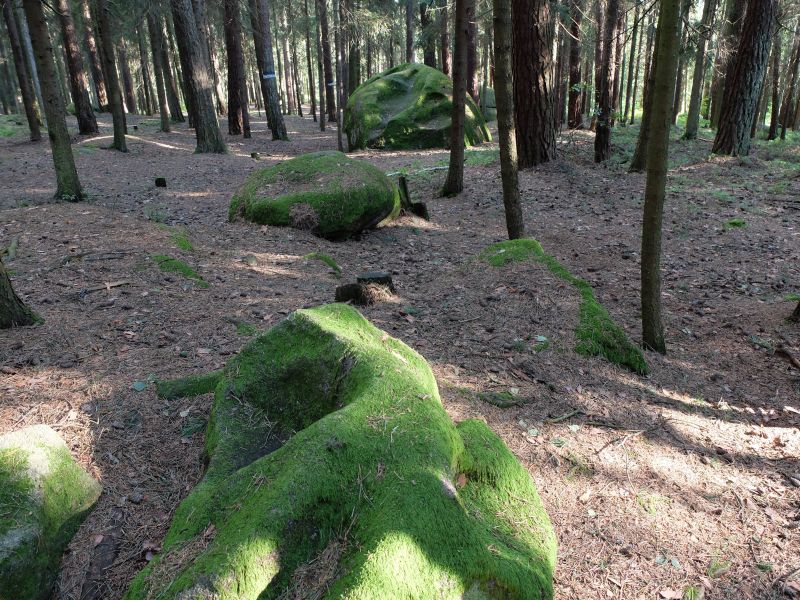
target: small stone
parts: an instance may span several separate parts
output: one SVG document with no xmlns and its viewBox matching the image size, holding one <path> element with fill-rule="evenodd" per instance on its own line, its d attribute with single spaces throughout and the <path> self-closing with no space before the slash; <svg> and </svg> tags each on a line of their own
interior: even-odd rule
<svg viewBox="0 0 800 600">
<path fill-rule="evenodd" d="M 166 188 L 167 186 L 166 179 L 163 177 L 157 177 L 155 180 L 155 186 L 157 187 Z"/>
<path fill-rule="evenodd" d="M 260 160 L 260 154 L 257 152 L 251 152 L 250 157 L 255 160 Z"/>
</svg>

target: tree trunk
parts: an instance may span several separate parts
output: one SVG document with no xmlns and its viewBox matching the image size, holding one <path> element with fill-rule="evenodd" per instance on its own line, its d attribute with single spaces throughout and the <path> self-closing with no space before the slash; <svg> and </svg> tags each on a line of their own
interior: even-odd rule
<svg viewBox="0 0 800 600">
<path fill-rule="evenodd" d="M 405 58 L 406 63 L 414 63 L 414 58 L 413 46 L 414 44 L 414 34 L 413 30 L 414 20 L 414 4 L 413 0 L 406 0 L 406 11 L 405 15 L 406 19 L 406 35 Z"/>
<path fill-rule="evenodd" d="M 798 69 L 800 65 L 800 22 L 799 20 L 795 30 L 794 41 L 789 64 L 786 74 L 787 81 L 781 105 L 781 110 L 779 116 L 779 120 L 781 127 L 780 139 L 784 140 L 786 136 L 786 130 L 790 127 L 794 112 L 794 100 L 798 74 Z"/>
<path fill-rule="evenodd" d="M 733 69 L 726 79 L 725 93 L 719 127 L 712 149 L 714 154 L 748 155 L 750 147 L 750 129 L 757 110 L 766 67 L 769 55 L 771 37 L 777 9 L 777 0 L 764 0 L 749 3 Z"/>
<path fill-rule="evenodd" d="M 37 141 L 41 140 L 41 133 L 39 113 L 37 107 L 36 97 L 34 89 L 24 56 L 24 51 L 21 43 L 17 26 L 10 1 L 4 1 L 2 7 L 4 18 L 6 24 L 17 76 L 30 133 L 30 141 Z"/>
<path fill-rule="evenodd" d="M 650 149 L 647 154 L 647 174 L 645 188 L 641 254 L 641 299 L 643 342 L 645 347 L 663 354 L 666 350 L 661 313 L 661 276 L 660 271 L 663 212 L 668 162 L 671 114 L 680 42 L 679 31 L 679 0 L 662 0 L 658 28 L 656 56 L 653 67 L 654 74 L 650 105 L 651 119 Z"/>
<path fill-rule="evenodd" d="M 644 28 L 640 33 L 636 60 L 630 112 L 629 124 L 633 124 L 635 122 L 635 118 L 637 99 L 637 93 L 639 85 L 639 79 L 642 51 L 643 40 L 645 36 Z M 652 41 L 652 30 L 649 26 L 647 35 L 648 39 L 648 60 L 649 58 L 649 46 Z M 642 22 L 642 27 L 645 25 Z"/>
<path fill-rule="evenodd" d="M 767 140 L 771 141 L 777 138 L 777 130 L 779 113 L 780 91 L 780 70 L 781 48 L 781 38 L 779 34 L 773 37 L 772 60 L 772 79 L 771 102 L 771 117 Z"/>
<path fill-rule="evenodd" d="M 155 25 L 153 32 L 157 37 L 157 42 L 161 59 L 162 72 L 167 98 L 171 120 L 173 122 L 185 122 L 185 118 L 182 112 L 179 95 L 178 86 L 171 64 L 164 29 L 161 11 L 155 17 Z"/>
<path fill-rule="evenodd" d="M 614 39 L 612 42 L 613 57 L 611 61 L 613 72 L 613 76 L 611 92 L 612 97 L 610 118 L 611 128 L 615 125 L 616 116 L 620 108 L 620 102 L 621 82 L 624 75 L 624 69 L 623 56 L 626 19 L 625 14 L 625 0 L 618 0 L 618 17 L 616 22 Z"/>
<path fill-rule="evenodd" d="M 336 80 L 337 100 L 336 122 L 337 124 L 337 144 L 338 150 L 343 152 L 344 148 L 342 132 L 342 112 L 345 101 L 345 85 L 343 79 L 343 49 L 341 13 L 339 0 L 333 0 L 334 22 L 334 38 L 336 58 Z"/>
<path fill-rule="evenodd" d="M 317 111 L 316 94 L 312 63 L 312 53 L 310 39 L 310 32 L 311 24 L 308 7 L 308 0 L 303 0 L 303 13 L 305 21 L 305 45 L 307 62 L 308 82 L 312 116 L 314 121 L 317 122 Z M 320 114 L 320 119 L 324 121 L 324 118 Z"/>
<path fill-rule="evenodd" d="M 246 95 L 243 55 L 241 41 L 241 24 L 238 0 L 224 0 L 224 30 L 228 69 L 228 107 L 228 132 L 232 135 L 242 135 L 244 127 L 244 119 L 243 115 L 248 109 L 245 99 Z"/>
<path fill-rule="evenodd" d="M 429 0 L 422 0 L 419 5 L 420 9 L 420 19 L 422 35 L 424 64 L 436 69 L 436 48 L 434 32 L 432 30 L 432 20 L 430 17 L 430 11 Z"/>
<path fill-rule="evenodd" d="M 514 92 L 514 103 L 516 123 L 517 149 L 520 168 L 527 168 L 552 160 L 556 154 L 555 131 L 553 115 L 554 108 L 553 81 L 553 59 L 552 54 L 554 31 L 549 0 L 512 0 Z"/>
<path fill-rule="evenodd" d="M 613 59 L 614 45 L 617 34 L 617 28 L 619 13 L 619 0 L 608 0 L 604 16 L 603 36 L 601 54 L 602 63 L 600 69 L 603 74 L 600 80 L 600 87 L 598 91 L 598 109 L 596 123 L 596 132 L 594 146 L 594 160 L 598 163 L 603 162 L 611 156 L 610 133 L 614 111 L 612 95 L 615 67 Z"/>
<path fill-rule="evenodd" d="M 643 111 L 637 143 L 628 172 L 643 172 L 646 168 L 652 118 L 652 107 L 654 99 L 655 77 L 659 55 L 655 50 L 652 54 L 649 67 L 646 71 L 646 78 L 643 96 Z M 654 48 L 660 48 L 660 32 L 657 28 L 654 35 Z M 669 95 L 669 103 L 672 107 L 674 93 L 674 81 L 673 88 Z"/>
<path fill-rule="evenodd" d="M 294 86 L 297 108 L 297 115 L 303 118 L 303 108 L 302 110 L 303 99 L 301 77 L 301 70 L 299 66 L 299 53 L 297 49 L 296 29 L 293 25 L 293 16 L 290 2 L 287 2 L 287 7 L 289 30 L 291 50 L 291 68 L 293 75 Z"/>
<path fill-rule="evenodd" d="M 716 81 L 716 86 L 712 86 L 711 115 L 710 123 L 712 128 L 716 129 L 719 124 L 719 119 L 722 112 L 724 102 L 726 83 L 735 63 L 735 53 L 742 26 L 746 0 L 728 0 L 722 34 L 718 43 L 717 63 L 715 69 L 718 74 Z"/>
<path fill-rule="evenodd" d="M 628 64 L 624 106 L 622 122 L 624 126 L 628 121 L 634 76 L 634 65 L 638 66 L 637 60 L 639 56 L 636 51 L 637 47 L 637 37 L 640 29 L 639 5 L 637 1 L 635 6 L 633 26 L 631 36 L 630 54 Z"/>
<path fill-rule="evenodd" d="M 14 292 L 8 273 L 0 257 L 0 329 L 6 329 L 21 326 L 30 326 L 42 321 L 34 314 Z"/>
<path fill-rule="evenodd" d="M 126 44 L 124 39 L 120 39 L 118 47 L 118 55 L 123 82 L 124 98 L 128 113 L 138 114 L 137 105 L 133 88 L 132 77 L 127 57 Z"/>
<path fill-rule="evenodd" d="M 331 122 L 336 122 L 336 108 L 337 104 L 335 96 L 336 90 L 335 86 L 330 43 L 329 28 L 327 12 L 327 4 L 326 0 L 316 0 L 316 11 L 321 33 L 321 41 L 323 60 L 325 84 L 325 93 L 328 121 Z"/>
<path fill-rule="evenodd" d="M 467 42 L 467 62 L 466 79 L 467 91 L 472 98 L 474 102 L 479 103 L 478 66 L 477 37 L 476 10 L 476 3 L 472 1 L 468 3 L 466 16 L 467 20 L 468 33 Z"/>
<path fill-rule="evenodd" d="M 572 0 L 570 8 L 570 24 L 569 69 L 569 93 L 567 126 L 572 129 L 582 128 L 583 121 L 581 107 L 581 23 L 583 12 L 583 0 Z"/>
<path fill-rule="evenodd" d="M 441 0 L 441 15 L 440 19 L 441 35 L 440 39 L 441 51 L 441 60 L 442 72 L 446 75 L 450 75 L 452 71 L 452 59 L 450 51 L 449 28 L 448 0 Z"/>
<path fill-rule="evenodd" d="M 88 83 L 82 59 L 70 6 L 69 0 L 56 0 L 56 11 L 60 25 L 66 53 L 71 96 L 74 104 L 78 124 L 79 132 L 84 135 L 97 133 L 99 129 L 92 108 L 88 92 Z"/>
<path fill-rule="evenodd" d="M 96 0 L 96 18 L 101 47 L 101 56 L 104 63 L 104 71 L 109 104 L 112 112 L 113 128 L 113 141 L 110 148 L 123 152 L 127 152 L 125 136 L 125 117 L 121 91 L 115 62 L 114 53 L 113 37 L 107 0 Z"/>
<path fill-rule="evenodd" d="M 165 132 L 170 132 L 170 118 L 168 110 L 168 104 L 164 76 L 164 66 L 162 62 L 162 41 L 159 34 L 160 30 L 160 15 L 158 21 L 153 13 L 148 11 L 147 16 L 148 30 L 156 82 L 156 88 L 160 117 L 160 131 Z"/>
<path fill-rule="evenodd" d="M 37 100 L 39 107 L 44 107 L 44 101 L 40 82 L 40 78 L 32 44 L 29 28 L 22 4 L 15 3 L 16 9 L 16 13 L 17 27 L 24 52 L 25 61 L 27 65 L 27 69 Z M 46 127 L 46 111 L 43 117 L 43 123 Z"/>
<path fill-rule="evenodd" d="M 319 92 L 319 126 L 321 131 L 325 131 L 326 127 L 326 89 L 329 89 L 326 85 L 325 73 L 323 63 L 323 53 L 321 40 L 322 36 L 321 34 L 320 19 L 316 18 L 316 35 L 317 69 Z M 315 9 L 316 11 L 316 2 Z"/>
<path fill-rule="evenodd" d="M 495 87 L 498 132 L 500 151 L 501 175 L 506 222 L 509 239 L 517 239 L 525 236 L 525 232 L 518 180 L 518 167 L 514 118 L 514 101 L 512 55 L 512 43 L 513 33 L 511 15 L 511 0 L 493 0 Z"/>
<path fill-rule="evenodd" d="M 81 201 L 84 197 L 78 177 L 71 148 L 71 142 L 65 119 L 65 104 L 58 85 L 54 65 L 53 46 L 50 40 L 41 0 L 24 0 L 23 4 L 40 77 L 40 83 L 44 100 L 44 110 L 47 118 L 48 132 L 57 181 L 56 198 L 69 201 Z"/>
<path fill-rule="evenodd" d="M 84 36 L 94 83 L 95 91 L 100 111 L 105 111 L 109 110 L 109 103 L 106 84 L 101 61 L 93 28 L 93 19 L 89 7 L 89 0 L 81 0 L 81 8 L 83 16 Z"/>
<path fill-rule="evenodd" d="M 450 140 L 450 153 L 448 174 L 441 193 L 444 196 L 452 196 L 463 192 L 465 107 L 467 88 L 467 51 L 469 31 L 469 15 L 474 14 L 475 0 L 455 0 L 455 23 L 454 30 L 455 42 L 453 68 L 453 95 Z"/>
<path fill-rule="evenodd" d="M 272 32 L 271 34 L 269 0 L 256 0 L 258 9 L 258 20 L 261 34 L 260 38 L 264 60 L 262 77 L 264 81 L 266 90 L 265 99 L 265 109 L 273 140 L 288 140 L 288 137 L 283 117 L 281 113 L 273 55 Z"/>
<path fill-rule="evenodd" d="M 148 56 L 143 28 L 137 25 L 137 36 L 141 61 L 141 74 L 143 82 L 143 86 L 145 97 L 146 111 L 148 115 L 152 115 L 154 111 L 155 97 L 151 84 L 150 61 Z"/>
<path fill-rule="evenodd" d="M 0 37 L 0 79 L 1 77 L 0 85 L 2 88 L 2 98 L 4 113 L 9 114 L 12 112 L 17 112 L 16 87 L 12 80 L 10 62 L 8 58 L 8 50 L 5 44 L 5 40 Z"/>
<path fill-rule="evenodd" d="M 717 0 L 705 0 L 704 8 L 698 38 L 691 92 L 684 139 L 691 140 L 696 138 L 699 127 L 702 88 L 705 78 L 706 54 L 706 45 L 711 33 L 711 28 Z"/>
<path fill-rule="evenodd" d="M 281 41 L 281 48 L 283 59 L 284 88 L 287 100 L 286 113 L 291 115 L 295 113 L 297 109 L 295 94 L 295 88 L 292 70 L 289 59 L 289 54 L 288 34 L 280 35 Z M 284 32 L 288 28 L 287 24 L 286 13 L 282 10 L 281 17 Z"/>
<path fill-rule="evenodd" d="M 213 78 L 210 73 L 210 66 L 204 58 L 201 35 L 198 27 L 190 0 L 171 0 L 174 24 L 179 39 L 183 38 L 184 43 L 179 45 L 179 52 L 186 55 L 181 61 L 190 69 L 188 81 L 195 111 L 194 124 L 197 143 L 195 153 L 226 153 L 227 149 L 220 132 L 213 98 Z"/>
</svg>

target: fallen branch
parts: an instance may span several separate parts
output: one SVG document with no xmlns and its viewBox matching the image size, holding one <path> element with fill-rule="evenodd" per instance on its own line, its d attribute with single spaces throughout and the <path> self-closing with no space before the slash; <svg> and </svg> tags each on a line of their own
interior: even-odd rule
<svg viewBox="0 0 800 600">
<path fill-rule="evenodd" d="M 130 281 L 124 280 L 119 280 L 121 281 L 109 282 L 103 283 L 103 284 L 83 289 L 78 294 L 82 296 L 95 292 L 105 290 L 110 290 L 110 289 L 127 285 L 130 285 Z"/>
</svg>

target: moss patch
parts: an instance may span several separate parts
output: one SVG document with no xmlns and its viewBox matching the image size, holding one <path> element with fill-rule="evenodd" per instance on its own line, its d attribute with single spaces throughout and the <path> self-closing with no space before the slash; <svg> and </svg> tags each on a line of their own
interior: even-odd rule
<svg viewBox="0 0 800 600">
<path fill-rule="evenodd" d="M 206 436 L 208 467 L 204 478 L 178 508 L 161 553 L 133 582 L 126 598 L 214 597 L 219 600 L 279 598 L 291 590 L 292 597 L 419 598 L 435 596 L 443 598 L 481 597 L 551 599 L 556 546 L 553 531 L 529 474 L 493 432 L 482 422 L 466 421 L 456 427 L 444 411 L 432 372 L 421 355 L 372 326 L 352 307 L 336 304 L 298 312 L 249 343 L 225 368 L 224 378 L 218 383 Z"/>
<path fill-rule="evenodd" d="M 179 274 L 186 278 L 194 281 L 197 287 L 206 288 L 211 286 L 197 272 L 183 261 L 169 257 L 165 255 L 152 255 L 151 258 L 159 267 L 163 272 Z"/>
<path fill-rule="evenodd" d="M 180 249 L 185 251 L 190 252 L 194 251 L 194 247 L 191 241 L 188 236 L 188 232 L 184 229 L 178 229 L 172 233 L 171 238 L 176 247 Z"/>
<path fill-rule="evenodd" d="M 353 159 L 340 152 L 319 152 L 299 156 L 280 164 L 253 172 L 232 199 L 228 218 L 232 220 L 238 217 L 261 224 L 296 227 L 309 230 L 322 237 L 335 240 L 345 239 L 398 216 L 400 211 L 399 189 L 381 170 L 366 162 Z"/>
<path fill-rule="evenodd" d="M 333 271 L 337 278 L 341 278 L 341 269 L 334 259 L 328 255 L 320 252 L 313 252 L 303 256 L 307 260 L 317 260 L 325 264 Z"/>
<path fill-rule="evenodd" d="M 453 86 L 451 79 L 436 69 L 420 64 L 403 64 L 371 78 L 358 87 L 350 97 L 344 110 L 344 126 L 350 150 L 369 147 L 399 149 L 445 148 L 449 146 L 450 139 Z M 465 113 L 465 145 L 469 146 L 491 140 L 491 136 L 481 112 L 467 94 Z"/>
<path fill-rule="evenodd" d="M 0 596 L 22 600 L 40 600 L 49 598 L 63 551 L 85 516 L 100 494 L 100 486 L 75 463 L 66 445 L 51 428 L 41 425 L 0 436 Z"/>
<path fill-rule="evenodd" d="M 542 263 L 556 276 L 573 285 L 581 294 L 580 317 L 576 332 L 577 342 L 575 351 L 581 354 L 593 356 L 602 356 L 613 363 L 626 367 L 637 374 L 647 374 L 649 370 L 641 350 L 632 343 L 624 331 L 613 320 L 609 313 L 595 298 L 591 286 L 585 281 L 574 276 L 553 257 L 544 252 L 539 242 L 533 239 L 521 239 L 501 242 L 491 245 L 481 253 L 480 257 L 491 265 L 499 267 L 512 262 L 518 262 L 532 259 Z"/>
</svg>

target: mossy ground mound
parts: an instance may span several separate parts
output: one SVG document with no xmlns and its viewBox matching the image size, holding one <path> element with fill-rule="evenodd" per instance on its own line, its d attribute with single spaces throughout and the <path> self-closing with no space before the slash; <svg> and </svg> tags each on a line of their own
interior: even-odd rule
<svg viewBox="0 0 800 600">
<path fill-rule="evenodd" d="M 0 436 L 0 597 L 4 600 L 41 600 L 50 597 L 63 550 L 76 531 L 86 513 L 100 495 L 100 485 L 82 470 L 73 459 L 66 445 L 56 432 L 43 424 Z"/>
<path fill-rule="evenodd" d="M 357 88 L 347 102 L 344 113 L 344 126 L 350 149 L 373 148 L 408 149 L 447 148 L 450 143 L 453 85 L 451 79 L 440 71 L 422 64 L 404 64 L 372 77 Z M 467 146 L 489 141 L 491 137 L 482 113 L 467 94 L 465 114 L 465 142 Z"/>
<path fill-rule="evenodd" d="M 400 210 L 400 200 L 398 188 L 381 170 L 368 163 L 350 158 L 343 153 L 327 151 L 301 155 L 283 163 L 253 172 L 232 200 L 229 213 L 230 220 L 240 217 L 261 224 L 293 227 L 310 230 L 321 237 L 334 240 L 345 239 L 397 216 Z"/>
<path fill-rule="evenodd" d="M 602 356 L 614 363 L 625 367 L 638 374 L 647 374 L 649 370 L 641 350 L 631 342 L 624 330 L 615 323 L 609 313 L 595 298 L 591 286 L 586 282 L 574 276 L 553 257 L 545 252 L 539 242 L 533 239 L 519 239 L 496 243 L 485 249 L 479 256 L 493 266 L 502 266 L 510 262 L 534 259 L 544 264 L 556 276 L 572 284 L 581 294 L 580 318 L 576 331 L 577 342 L 575 351 L 581 354 L 592 356 Z"/>
<path fill-rule="evenodd" d="M 551 598 L 556 546 L 553 531 L 529 475 L 496 435 L 481 421 L 465 421 L 456 427 L 443 409 L 432 372 L 421 355 L 371 325 L 351 306 L 335 304 L 298 312 L 249 343 L 221 374 L 208 378 L 206 390 L 217 384 L 206 440 L 208 467 L 204 478 L 178 509 L 160 554 L 132 583 L 127 600 L 159 597 L 232 599 L 305 598 Z M 196 392 L 197 377 L 189 388 Z"/>
</svg>

